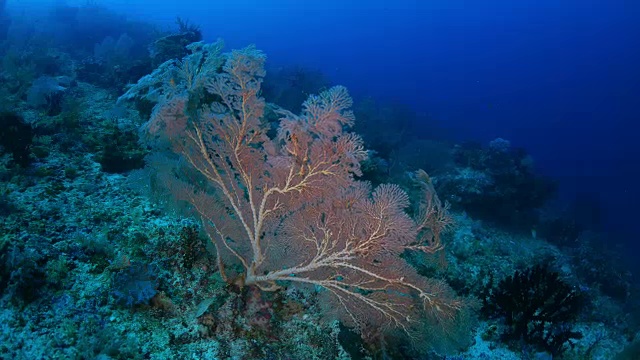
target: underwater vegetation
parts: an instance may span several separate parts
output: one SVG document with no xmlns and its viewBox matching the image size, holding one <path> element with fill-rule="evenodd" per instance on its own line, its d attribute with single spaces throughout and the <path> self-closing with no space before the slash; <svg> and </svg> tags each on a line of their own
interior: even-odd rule
<svg viewBox="0 0 640 360">
<path fill-rule="evenodd" d="M 130 19 L 95 4 L 73 6 L 57 3 L 34 28 L 32 19 L 10 13 L 0 4 L 0 36 L 0 96 L 0 284 L 0 359 L 161 359 L 184 358 L 229 359 L 418 359 L 557 358 L 578 359 L 631 357 L 637 352 L 640 323 L 634 281 L 603 234 L 589 227 L 592 218 L 576 219 L 576 211 L 547 211 L 556 191 L 554 181 L 538 174 L 529 155 L 503 138 L 486 145 L 455 142 L 440 135 L 438 122 L 405 105 L 369 98 L 354 100 L 351 93 L 319 70 L 268 63 L 267 55 L 254 46 L 225 51 L 223 40 L 207 42 L 199 25 L 179 18 L 171 31 Z"/>
<path fill-rule="evenodd" d="M 504 279 L 494 288 L 489 285 L 487 291 L 487 295 L 483 300 L 483 312 L 490 317 L 503 317 L 505 324 L 505 329 L 500 335 L 505 341 L 514 342 L 521 341 L 534 346 L 540 350 L 546 351 L 554 356 L 559 356 L 569 347 L 573 346 L 573 340 L 582 338 L 581 333 L 571 330 L 579 314 L 582 299 L 578 291 L 561 279 L 559 273 L 551 271 L 546 265 L 538 265 L 533 267 L 518 271 Z"/>
</svg>

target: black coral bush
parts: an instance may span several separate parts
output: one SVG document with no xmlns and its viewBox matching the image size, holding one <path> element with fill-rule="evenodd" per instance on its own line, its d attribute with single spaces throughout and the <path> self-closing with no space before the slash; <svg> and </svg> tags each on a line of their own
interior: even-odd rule
<svg viewBox="0 0 640 360">
<path fill-rule="evenodd" d="M 503 280 L 494 288 L 488 287 L 483 297 L 483 313 L 490 318 L 503 318 L 505 327 L 501 335 L 506 342 L 516 342 L 521 341 L 534 347 L 539 350 L 547 352 L 555 356 L 561 355 L 567 348 L 573 345 L 572 340 L 581 338 L 581 334 L 572 330 L 572 326 L 577 317 L 581 307 L 581 296 L 575 289 L 560 278 L 559 274 L 550 270 L 546 266 L 539 265 L 522 271 L 517 271 L 512 275 Z"/>
</svg>

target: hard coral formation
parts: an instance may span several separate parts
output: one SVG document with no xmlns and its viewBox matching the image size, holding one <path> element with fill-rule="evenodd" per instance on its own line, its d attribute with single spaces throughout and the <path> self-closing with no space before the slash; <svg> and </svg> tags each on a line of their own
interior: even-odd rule
<svg viewBox="0 0 640 360">
<path fill-rule="evenodd" d="M 0 151 L 11 154 L 14 163 L 22 167 L 26 167 L 33 161 L 30 157 L 30 150 L 34 135 L 34 131 L 30 125 L 25 123 L 23 119 L 19 114 L 8 112 L 0 113 Z"/>
<path fill-rule="evenodd" d="M 505 140 L 499 139 L 493 141 L 488 148 L 484 148 L 477 144 L 463 144 L 455 147 L 453 156 L 457 167 L 457 171 L 438 177 L 438 191 L 455 206 L 468 212 L 473 216 L 482 219 L 504 226 L 529 229 L 538 222 L 538 215 L 535 211 L 543 206 L 555 193 L 555 184 L 550 180 L 535 173 L 533 169 L 531 159 L 522 149 L 512 148 L 509 142 Z"/>
</svg>

